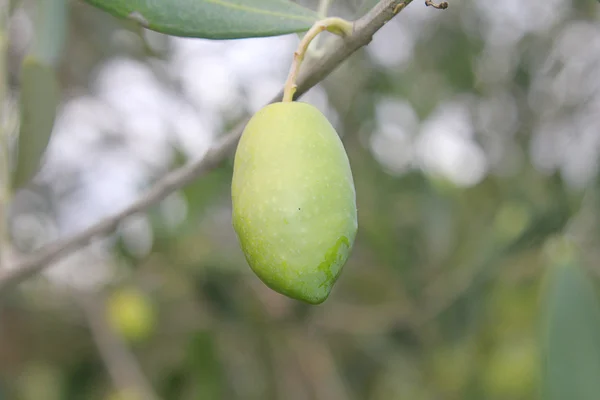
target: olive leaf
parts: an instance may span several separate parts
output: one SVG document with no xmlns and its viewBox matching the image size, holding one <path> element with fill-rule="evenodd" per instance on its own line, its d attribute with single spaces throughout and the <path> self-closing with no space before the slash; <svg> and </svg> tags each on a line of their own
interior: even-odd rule
<svg viewBox="0 0 600 400">
<path fill-rule="evenodd" d="M 12 175 L 12 185 L 14 189 L 19 188 L 28 183 L 38 170 L 40 162 L 48 144 L 53 129 L 56 112 L 59 101 L 59 86 L 53 68 L 41 62 L 31 55 L 24 60 L 21 69 L 21 92 L 20 96 L 21 116 L 16 165 Z"/>
<path fill-rule="evenodd" d="M 317 14 L 311 10 L 286 0 L 176 0 L 166 1 L 144 0 L 84 0 L 88 3 L 121 18 L 128 18 L 138 22 L 144 27 L 162 33 L 176 36 L 215 39 L 228 39 L 272 36 L 308 30 L 318 18 Z"/>
<path fill-rule="evenodd" d="M 543 365 L 542 398 L 546 400 L 562 400 L 567 399 L 590 400 L 597 399 L 600 392 L 600 307 L 592 284 L 589 279 L 578 266 L 571 262 L 566 264 L 551 267 L 548 275 L 545 299 L 545 324 L 543 328 Z"/>
</svg>

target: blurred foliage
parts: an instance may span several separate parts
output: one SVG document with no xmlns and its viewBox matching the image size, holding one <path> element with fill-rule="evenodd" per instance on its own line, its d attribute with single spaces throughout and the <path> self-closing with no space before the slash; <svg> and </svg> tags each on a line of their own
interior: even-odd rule
<svg viewBox="0 0 600 400">
<path fill-rule="evenodd" d="M 298 303 L 270 291 L 249 271 L 231 228 L 229 188 L 232 170 L 230 160 L 149 211 L 146 229 L 122 229 L 110 240 L 110 252 L 91 248 L 68 261 L 80 277 L 97 280 L 108 301 L 101 306 L 113 331 L 119 334 L 157 395 L 164 399 L 373 399 L 446 400 L 592 398 L 599 390 L 596 280 L 598 276 L 600 207 L 598 178 L 579 183 L 586 170 L 577 163 L 593 145 L 583 141 L 578 153 L 566 153 L 587 128 L 596 137 L 598 123 L 579 114 L 597 104 L 595 87 L 584 80 L 597 74 L 575 69 L 556 52 L 565 37 L 578 39 L 567 46 L 575 65 L 584 65 L 591 51 L 574 46 L 594 40 L 599 12 L 597 2 L 522 1 L 523 13 L 501 14 L 489 1 L 455 1 L 443 13 L 416 2 L 375 36 L 368 49 L 361 50 L 321 84 L 331 116 L 344 141 L 354 173 L 359 215 L 359 232 L 353 253 L 329 300 L 317 307 Z M 73 282 L 59 273 L 64 265 L 56 265 L 50 274 L 29 283 L 0 303 L 0 400 L 130 400 L 131 394 L 114 384 L 91 333 L 83 309 L 69 291 Z M 78 2 L 69 2 L 68 39 L 58 73 L 64 103 L 81 94 L 93 96 L 99 66 L 124 56 L 144 64 L 159 83 L 172 87 L 182 99 L 189 95 L 181 81 L 174 83 L 161 63 L 174 53 L 172 42 Z M 27 189 L 17 194 L 12 212 L 16 243 L 40 230 L 50 236 L 63 229 L 65 212 L 83 226 L 94 203 L 75 210 L 69 202 L 87 180 L 81 165 L 71 166 L 65 161 L 74 150 L 65 145 L 58 162 L 50 163 Z M 442 128 L 483 150 L 488 167 L 480 179 L 464 183 L 414 160 L 399 162 L 404 151 L 415 151 L 418 136 L 410 121 L 416 119 L 423 132 L 443 105 L 451 105 L 450 117 L 466 112 L 473 132 L 462 132 L 460 121 L 445 119 Z M 105 114 L 88 116 L 106 123 L 98 153 L 85 155 L 93 165 L 107 147 L 122 150 L 115 168 L 122 172 L 142 151 L 139 141 L 151 141 L 149 134 L 128 148 L 113 138 L 111 130 L 127 130 L 125 125 L 110 126 L 109 106 Z M 25 18 L 34 14 L 32 0 L 16 4 L 10 62 L 12 83 L 27 52 Z M 335 1 L 331 12 L 348 17 L 374 2 Z M 193 159 L 181 144 L 172 144 L 169 169 Z M 230 126 L 251 107 L 237 104 L 223 112 L 223 126 Z M 452 160 L 469 173 L 479 169 L 476 159 L 461 153 Z M 166 171 L 145 160 L 149 173 L 148 185 Z M 569 263 L 572 247 L 561 248 L 565 236 L 576 241 L 577 261 Z M 120 86 L 118 97 L 126 103 L 140 100 Z M 572 142 L 562 140 L 552 129 L 567 126 Z M 400 126 L 410 139 L 385 133 Z M 406 47 L 410 49 L 408 61 L 399 59 Z M 97 278 L 100 270 L 110 271 L 108 279 Z M 589 382 L 591 398 L 580 394 Z M 554 154 L 564 165 L 544 158 Z M 543 25 L 540 14 L 555 22 Z M 448 144 L 442 149 L 449 154 L 456 149 Z M 315 2 L 299 2 L 315 10 Z M 197 74 L 198 81 L 215 79 Z M 386 114 L 384 105 L 396 107 Z"/>
<path fill-rule="evenodd" d="M 544 362 L 543 399 L 575 398 L 584 400 L 596 398 L 600 388 L 600 384 L 597 378 L 600 374 L 600 343 L 597 339 L 600 335 L 600 309 L 595 291 L 588 278 L 577 265 L 577 257 L 553 266 L 548 275 L 545 317 L 547 325 L 543 328 Z"/>
</svg>

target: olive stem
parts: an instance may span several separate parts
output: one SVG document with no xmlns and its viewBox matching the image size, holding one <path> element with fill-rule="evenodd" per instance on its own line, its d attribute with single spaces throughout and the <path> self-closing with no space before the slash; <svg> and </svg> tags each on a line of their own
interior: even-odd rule
<svg viewBox="0 0 600 400">
<path fill-rule="evenodd" d="M 294 53 L 294 57 L 288 77 L 284 87 L 283 102 L 292 102 L 297 88 L 296 81 L 299 71 L 299 69 L 308 48 L 313 39 L 320 33 L 326 30 L 343 37 L 351 35 L 353 30 L 353 23 L 338 17 L 329 17 L 315 23 L 304 36 L 299 44 L 297 49 Z"/>
</svg>

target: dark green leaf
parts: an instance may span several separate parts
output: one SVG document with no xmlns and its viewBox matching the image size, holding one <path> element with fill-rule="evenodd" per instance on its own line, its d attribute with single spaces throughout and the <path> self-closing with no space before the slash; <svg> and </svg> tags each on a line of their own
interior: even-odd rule
<svg viewBox="0 0 600 400">
<path fill-rule="evenodd" d="M 308 30 L 318 18 L 315 12 L 294 3 L 284 0 L 178 0 L 166 1 L 144 0 L 84 0 L 88 3 L 119 17 L 133 19 L 149 29 L 166 34 L 178 36 L 215 39 L 227 39 L 272 36 Z"/>
<path fill-rule="evenodd" d="M 20 97 L 21 113 L 20 131 L 16 164 L 13 174 L 12 184 L 13 188 L 19 188 L 28 183 L 38 170 L 40 162 L 48 144 L 53 129 L 56 112 L 59 100 L 59 86 L 54 71 L 51 67 L 40 62 L 35 57 L 28 57 L 23 62 L 21 72 L 21 93 Z"/>
<path fill-rule="evenodd" d="M 584 273 L 574 264 L 553 267 L 550 271 L 545 299 L 545 317 L 543 349 L 543 386 L 542 399 L 547 400 L 563 400 L 567 399 L 596 400 L 600 394 L 600 308 L 591 283 Z"/>
</svg>

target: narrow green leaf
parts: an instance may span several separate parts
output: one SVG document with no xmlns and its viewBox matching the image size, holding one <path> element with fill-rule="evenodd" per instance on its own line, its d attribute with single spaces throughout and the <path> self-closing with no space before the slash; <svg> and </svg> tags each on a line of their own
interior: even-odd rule
<svg viewBox="0 0 600 400">
<path fill-rule="evenodd" d="M 51 67 L 40 62 L 35 57 L 28 57 L 23 62 L 21 72 L 21 93 L 20 97 L 21 113 L 20 131 L 16 164 L 13 174 L 13 188 L 19 188 L 26 184 L 36 173 L 43 155 L 49 142 L 53 127 L 59 99 L 59 87 L 54 71 Z"/>
<path fill-rule="evenodd" d="M 588 400 L 597 400 L 600 395 L 600 308 L 592 284 L 584 273 L 572 263 L 552 267 L 549 271 L 544 301 L 545 313 L 545 323 L 543 327 L 543 370 L 542 396 L 543 400 L 563 400 L 567 399 Z"/>
<path fill-rule="evenodd" d="M 317 13 L 287 0 L 173 0 L 169 1 L 151 0 L 84 0 L 88 3 L 119 17 L 132 19 L 147 28 L 159 32 L 176 36 L 215 39 L 228 39 L 272 36 L 308 30 L 318 18 Z"/>
</svg>

